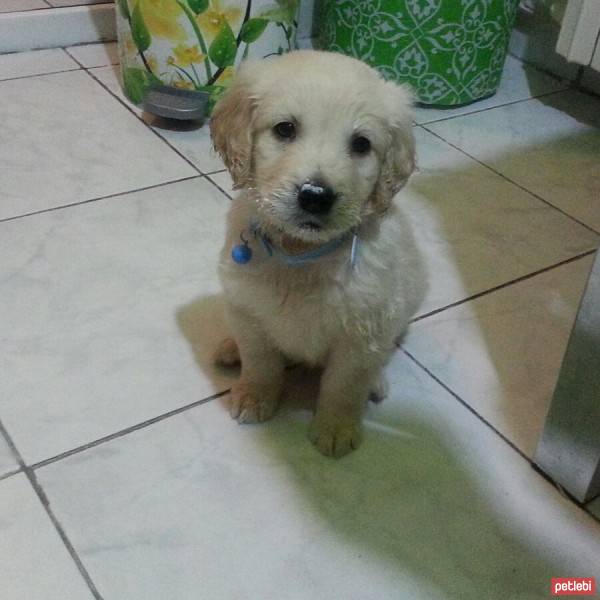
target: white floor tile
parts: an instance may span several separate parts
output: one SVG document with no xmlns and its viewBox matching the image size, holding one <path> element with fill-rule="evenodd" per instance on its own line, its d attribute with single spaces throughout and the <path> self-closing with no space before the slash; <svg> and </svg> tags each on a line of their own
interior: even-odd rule
<svg viewBox="0 0 600 600">
<path fill-rule="evenodd" d="M 16 470 L 19 468 L 18 464 L 13 455 L 8 445 L 2 436 L 0 434 L 0 477 L 6 474 Z"/>
<path fill-rule="evenodd" d="M 413 176 L 408 185 L 395 200 L 411 220 L 418 244 L 429 271 L 430 290 L 418 314 L 423 314 L 569 258 L 597 246 L 598 236 L 464 155 L 418 127 L 416 133 L 420 172 Z"/>
<path fill-rule="evenodd" d="M 6 218 L 139 188 L 194 175 L 195 171 L 132 115 L 84 71 L 75 71 L 30 78 L 0 82 L 0 111 L 3 117 L 0 132 L 0 163 L 5 174 L 0 179 L 0 218 Z"/>
<path fill-rule="evenodd" d="M 92 595 L 45 512 L 39 500 L 24 475 L 17 475 L 0 482 L 0 570 L 2 581 L 2 597 L 11 600 L 31 600 L 35 599 L 54 600 L 92 600 Z"/>
<path fill-rule="evenodd" d="M 217 401 L 37 471 L 53 506 L 104 597 L 133 600 L 180 599 L 207 598 L 261 600 L 272 597 L 303 600 L 409 598 L 413 600 L 464 600 L 547 599 L 551 576 L 600 576 L 600 526 L 587 514 L 563 498 L 519 456 L 404 356 L 398 353 L 390 367 L 392 394 L 382 406 L 372 409 L 363 447 L 338 462 L 318 455 L 306 438 L 307 413 L 280 414 L 268 424 L 239 427 Z"/>
<path fill-rule="evenodd" d="M 555 91 L 564 89 L 568 87 L 568 82 L 561 81 L 534 68 L 509 55 L 506 60 L 502 78 L 499 88 L 494 96 L 464 106 L 442 109 L 431 107 L 417 107 L 416 112 L 416 123 L 425 123 L 487 109 L 508 103 L 526 99 Z"/>
<path fill-rule="evenodd" d="M 48 5 L 42 0 L 0 0 L 0 13 L 14 12 L 48 8 Z"/>
<path fill-rule="evenodd" d="M 0 80 L 32 76 L 79 69 L 79 65 L 62 49 L 50 49 L 35 51 L 0 55 Z"/>
<path fill-rule="evenodd" d="M 119 64 L 118 47 L 116 42 L 109 42 L 107 43 L 101 43 L 89 44 L 78 46 L 71 46 L 65 50 L 86 68 L 90 68 L 111 65 Z"/>
<path fill-rule="evenodd" d="M 600 118 L 600 98 L 570 91 L 429 125 L 429 129 L 500 172 L 596 230 L 600 230 Z"/>
<path fill-rule="evenodd" d="M 406 348 L 441 380 L 526 454 L 532 457 L 542 429 L 581 296 L 591 268 L 592 257 L 586 257 L 415 323 L 404 341 Z"/>
<path fill-rule="evenodd" d="M 224 334 L 216 270 L 217 258 L 222 244 L 227 198 L 206 180 L 196 179 L 0 224 L 0 301 L 2 352 L 0 360 L 0 417 L 27 462 L 31 464 L 208 396 L 229 386 L 229 377 L 210 365 L 210 354 Z"/>
<path fill-rule="evenodd" d="M 144 112 L 139 108 L 133 105 L 126 99 L 122 91 L 119 79 L 118 67 L 102 67 L 104 68 L 92 69 L 92 73 L 119 97 L 123 99 L 129 106 L 149 124 L 153 126 L 154 130 L 185 156 L 203 173 L 209 173 L 225 169 L 223 162 L 213 150 L 209 129 L 206 124 L 190 123 L 182 122 L 179 126 L 176 122 L 164 120 Z"/>
</svg>

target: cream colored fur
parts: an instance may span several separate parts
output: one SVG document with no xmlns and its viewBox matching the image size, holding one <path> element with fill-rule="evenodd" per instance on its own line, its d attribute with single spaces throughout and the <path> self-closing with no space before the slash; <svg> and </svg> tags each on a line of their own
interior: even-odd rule
<svg viewBox="0 0 600 600">
<path fill-rule="evenodd" d="M 220 274 L 225 293 L 228 316 L 235 340 L 224 340 L 216 359 L 229 365 L 241 358 L 241 378 L 232 388 L 231 415 L 241 422 L 262 421 L 272 416 L 280 398 L 286 361 L 299 362 L 324 368 L 310 437 L 321 452 L 338 457 L 357 447 L 361 438 L 361 420 L 369 393 L 384 394 L 383 368 L 422 297 L 424 286 L 422 269 L 407 222 L 392 199 L 414 170 L 414 145 L 411 116 L 411 98 L 406 89 L 384 81 L 374 70 L 351 58 L 323 52 L 299 51 L 271 60 L 243 65 L 231 89 L 216 106 L 211 123 L 213 140 L 240 191 L 228 214 L 227 234 L 220 261 Z M 360 241 L 357 265 L 350 267 L 350 242 L 317 262 L 301 266 L 288 266 L 268 254 L 249 232 L 250 225 L 256 222 L 278 247 L 292 254 L 314 249 L 356 227 Z M 302 227 L 297 198 L 298 185 L 316 178 L 327 183 L 339 196 L 318 231 Z M 240 242 L 241 231 L 249 241 L 254 258 L 243 266 L 232 261 L 231 248 Z M 296 122 L 297 134 L 294 140 L 283 140 L 274 135 L 273 126 L 282 121 Z M 368 137 L 373 148 L 364 156 L 349 151 L 353 134 Z"/>
</svg>

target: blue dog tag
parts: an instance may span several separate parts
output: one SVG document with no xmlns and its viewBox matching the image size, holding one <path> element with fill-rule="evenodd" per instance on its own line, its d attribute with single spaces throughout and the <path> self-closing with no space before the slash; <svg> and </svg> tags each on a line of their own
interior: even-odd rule
<svg viewBox="0 0 600 600">
<path fill-rule="evenodd" d="M 231 254 L 233 261 L 239 264 L 246 264 L 251 260 L 252 256 L 252 251 L 248 245 L 245 243 L 233 247 Z"/>
</svg>

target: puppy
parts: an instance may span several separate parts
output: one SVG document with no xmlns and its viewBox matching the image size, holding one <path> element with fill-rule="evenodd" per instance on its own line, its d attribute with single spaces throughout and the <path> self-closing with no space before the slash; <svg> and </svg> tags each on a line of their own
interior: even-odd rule
<svg viewBox="0 0 600 600">
<path fill-rule="evenodd" d="M 273 415 L 281 395 L 285 365 L 290 361 L 322 368 L 319 398 L 309 437 L 324 455 L 339 457 L 358 447 L 361 439 L 361 419 L 369 395 L 384 396 L 385 386 L 382 370 L 423 294 L 423 274 L 408 224 L 391 201 L 412 173 L 416 162 L 409 90 L 383 80 L 378 73 L 360 61 L 337 54 L 313 51 L 297 51 L 271 60 L 243 64 L 232 86 L 215 107 L 210 125 L 215 148 L 222 157 L 239 192 L 229 211 L 227 233 L 219 267 L 233 339 L 225 339 L 217 353 L 216 361 L 230 365 L 241 360 L 241 376 L 231 391 L 231 416 L 242 423 L 264 421 Z"/>
</svg>

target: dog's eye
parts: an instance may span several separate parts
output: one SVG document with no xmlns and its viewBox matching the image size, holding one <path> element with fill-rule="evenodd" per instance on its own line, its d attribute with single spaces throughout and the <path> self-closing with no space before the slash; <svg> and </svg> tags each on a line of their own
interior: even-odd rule
<svg viewBox="0 0 600 600">
<path fill-rule="evenodd" d="M 371 144 L 369 139 L 363 136 L 357 136 L 352 139 L 351 144 L 351 148 L 354 153 L 361 155 L 363 155 L 369 152 L 371 148 Z"/>
<path fill-rule="evenodd" d="M 296 131 L 296 127 L 294 123 L 285 121 L 279 123 L 274 126 L 273 130 L 276 135 L 280 138 L 285 139 L 291 139 L 295 137 Z"/>
</svg>

